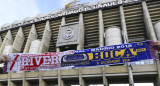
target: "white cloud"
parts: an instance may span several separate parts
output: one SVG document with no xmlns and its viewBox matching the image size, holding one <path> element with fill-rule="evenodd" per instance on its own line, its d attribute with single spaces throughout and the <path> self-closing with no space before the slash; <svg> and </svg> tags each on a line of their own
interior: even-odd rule
<svg viewBox="0 0 160 86">
<path fill-rule="evenodd" d="M 40 14 L 40 11 L 37 4 L 35 0 L 1 0 L 0 5 L 0 26 L 1 26 L 6 23 L 11 23 L 16 20 L 22 20 L 26 17 L 32 17 L 38 14 L 39 12 Z"/>
</svg>

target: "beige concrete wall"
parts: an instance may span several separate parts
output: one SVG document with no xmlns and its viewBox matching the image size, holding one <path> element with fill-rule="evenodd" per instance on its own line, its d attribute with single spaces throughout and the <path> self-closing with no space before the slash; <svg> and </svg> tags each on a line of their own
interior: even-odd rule
<svg viewBox="0 0 160 86">
<path fill-rule="evenodd" d="M 5 47 L 5 46 L 10 45 L 14 44 L 13 43 L 13 40 L 12 35 L 10 30 L 8 30 L 7 34 L 4 39 L 0 48 L 0 53 L 2 53 Z"/>
<path fill-rule="evenodd" d="M 65 86 L 64 79 L 62 78 L 68 78 L 68 79 L 72 77 L 78 77 L 79 79 L 79 84 L 83 86 L 85 86 L 85 79 L 84 81 L 83 77 L 96 77 L 100 76 L 103 77 L 103 83 L 101 84 L 105 83 L 106 85 L 107 86 L 108 84 L 108 82 L 107 77 L 110 76 L 119 76 L 124 77 L 128 76 L 128 66 L 122 65 L 124 66 L 109 66 L 95 67 L 87 68 L 89 67 L 81 68 L 72 69 L 62 70 L 57 70 L 45 71 L 33 72 L 15 73 L 4 74 L 0 74 L 0 80 L 4 80 L 7 79 L 11 81 L 9 83 L 13 85 L 12 81 L 10 80 L 15 79 L 21 79 L 26 80 L 22 82 L 24 83 L 28 83 L 28 85 L 27 84 L 26 84 L 22 86 L 29 86 L 29 84 L 33 84 L 31 83 L 30 83 L 25 79 L 38 79 L 43 82 L 39 83 L 39 84 L 43 84 L 40 86 L 46 86 L 47 84 L 48 83 L 44 81 L 45 78 L 49 78 L 51 80 L 58 80 L 60 86 Z M 157 71 L 156 64 L 151 64 L 147 65 L 137 65 L 133 66 L 133 73 L 134 77 L 135 75 L 144 76 L 144 75 L 148 76 L 157 76 Z"/>
<path fill-rule="evenodd" d="M 35 26 L 35 24 L 33 24 L 30 31 L 26 44 L 24 49 L 23 53 L 28 53 L 30 48 L 31 44 L 32 41 L 37 39 L 37 32 Z"/>
<path fill-rule="evenodd" d="M 61 24 L 61 26 L 66 24 L 65 17 L 62 17 Z M 60 52 L 61 51 L 59 47 L 57 47 L 56 50 L 56 52 Z"/>
<path fill-rule="evenodd" d="M 26 72 L 26 78 L 37 78 L 39 76 L 39 72 Z"/>
<path fill-rule="evenodd" d="M 78 46 L 77 44 L 77 50 L 83 50 L 84 48 L 84 37 L 85 29 L 84 24 L 83 13 L 80 13 L 79 16 L 79 22 L 80 36 L 80 42 Z"/>
<path fill-rule="evenodd" d="M 42 39 L 40 47 L 39 53 L 43 53 L 48 51 L 51 39 L 52 33 L 50 26 L 50 22 L 48 21 L 47 20 L 45 28 Z"/>
<path fill-rule="evenodd" d="M 22 28 L 23 27 L 20 27 L 14 41 L 12 47 L 10 51 L 10 53 L 20 53 L 25 39 L 24 34 Z"/>
</svg>

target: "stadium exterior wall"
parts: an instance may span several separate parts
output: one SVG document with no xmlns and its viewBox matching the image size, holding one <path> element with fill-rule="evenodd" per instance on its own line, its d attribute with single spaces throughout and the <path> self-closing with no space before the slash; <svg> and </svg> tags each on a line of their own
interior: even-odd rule
<svg viewBox="0 0 160 86">
<path fill-rule="evenodd" d="M 40 39 L 41 43 L 39 47 L 41 49 L 36 53 L 53 52 L 59 52 L 65 50 L 69 47 L 71 49 L 76 49 L 78 50 L 98 47 L 105 46 L 104 33 L 107 29 L 107 28 L 111 26 L 115 26 L 120 28 L 123 34 L 122 35 L 123 43 L 129 43 L 148 40 L 152 40 L 157 41 L 157 31 L 155 34 L 154 26 L 152 26 L 160 20 L 160 1 L 156 0 L 131 0 L 126 3 L 118 3 L 120 0 L 113 2 L 98 2 L 98 4 L 90 5 L 83 4 L 78 7 L 84 7 L 84 10 L 73 12 L 73 10 L 77 10 L 77 8 L 70 8 L 53 13 L 48 14 L 47 16 L 52 14 L 55 16 L 46 17 L 39 15 L 34 18 L 27 18 L 20 22 L 16 21 L 11 24 L 6 24 L 1 27 L 0 36 L 0 53 L 3 53 L 5 47 L 10 45 L 13 47 L 6 53 L 29 53 L 30 45 L 31 47 L 31 42 L 35 40 Z M 91 84 L 102 84 L 105 86 L 107 86 L 112 83 L 127 83 L 131 86 L 132 82 L 129 79 L 133 76 L 129 74 L 128 65 L 118 65 L 114 66 L 103 66 L 97 67 L 75 68 L 65 69 L 59 70 L 31 72 L 23 72 L 17 73 L 11 72 L 6 74 L 0 73 L 0 86 L 49 86 L 53 85 L 64 86 L 77 85 L 84 86 L 88 86 Z M 135 65 L 133 63 L 133 70 L 132 70 L 135 83 L 144 82 L 152 82 L 156 86 L 160 86 L 160 65 L 158 61 L 154 63 L 147 63 L 140 65 L 141 64 Z M 78 22 L 82 27 L 82 40 L 79 44 L 72 47 L 68 45 L 60 47 L 56 47 L 57 40 L 59 28 L 62 25 L 69 24 L 70 23 Z M 88 8 L 89 5 L 92 8 Z"/>
</svg>

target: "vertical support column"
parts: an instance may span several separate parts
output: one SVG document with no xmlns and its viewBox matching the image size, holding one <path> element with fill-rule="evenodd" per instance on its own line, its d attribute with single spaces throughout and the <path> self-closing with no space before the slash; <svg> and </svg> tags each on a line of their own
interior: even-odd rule
<svg viewBox="0 0 160 86">
<path fill-rule="evenodd" d="M 80 38 L 80 43 L 81 44 L 77 45 L 77 50 L 83 50 L 84 48 L 84 28 L 85 30 L 83 18 L 83 13 L 80 13 L 79 16 L 79 23 L 80 35 L 81 33 Z"/>
<path fill-rule="evenodd" d="M 31 28 L 31 30 L 28 37 L 25 47 L 23 53 L 28 53 L 30 48 L 31 44 L 32 41 L 37 39 L 37 32 L 35 26 L 35 24 L 33 24 Z"/>
<path fill-rule="evenodd" d="M 160 81 L 158 77 L 157 78 L 154 82 L 153 81 L 154 86 L 160 86 L 159 80 Z"/>
<path fill-rule="evenodd" d="M 42 78 L 42 71 L 39 71 L 39 86 L 47 86 L 47 84 Z"/>
<path fill-rule="evenodd" d="M 107 80 L 105 72 L 105 66 L 102 66 L 102 70 L 103 78 L 103 82 L 104 86 L 109 86 L 108 80 Z"/>
<path fill-rule="evenodd" d="M 65 86 L 65 84 L 61 77 L 61 70 L 58 70 L 58 86 Z"/>
<path fill-rule="evenodd" d="M 62 17 L 61 24 L 61 26 L 66 24 L 65 19 L 65 17 Z M 56 52 L 60 52 L 60 48 L 58 46 L 56 49 Z"/>
<path fill-rule="evenodd" d="M 123 34 L 124 42 L 124 44 L 125 44 L 129 42 L 128 37 L 126 24 L 124 12 L 123 5 L 121 5 L 119 9 L 120 9 L 121 23 L 123 33 L 122 31 Z M 134 86 L 133 74 L 132 73 L 131 67 L 127 66 L 128 67 L 129 81 L 129 86 Z M 129 64 L 128 63 L 128 65 L 129 65 Z"/>
<path fill-rule="evenodd" d="M 30 84 L 26 79 L 26 72 L 24 70 L 23 75 L 23 81 L 22 86 L 32 86 Z"/>
<path fill-rule="evenodd" d="M 160 86 L 160 53 L 158 56 L 158 59 L 156 63 L 157 65 L 157 71 L 158 69 L 157 73 L 158 72 L 157 80 L 155 84 L 157 84 L 154 86 Z"/>
<path fill-rule="evenodd" d="M 148 8 L 146 2 L 147 1 L 142 1 L 143 12 L 145 25 L 146 27 L 147 33 L 149 36 L 150 40 L 157 41 L 157 40 L 154 29 L 152 23 L 149 13 Z"/>
<path fill-rule="evenodd" d="M 16 86 L 11 80 L 11 72 L 9 72 L 8 75 L 8 86 Z"/>
<path fill-rule="evenodd" d="M 2 44 L 2 39 L 0 35 L 0 48 Z"/>
<path fill-rule="evenodd" d="M 82 86 L 86 86 L 85 83 L 84 79 L 82 77 L 82 68 L 79 68 L 79 85 Z"/>
<path fill-rule="evenodd" d="M 99 16 L 99 47 L 105 46 L 104 45 L 104 29 L 103 16 L 103 15 L 101 8 L 98 12 Z"/>
<path fill-rule="evenodd" d="M 23 27 L 20 27 L 14 41 L 12 47 L 10 51 L 10 53 L 19 53 L 20 52 L 23 45 L 25 39 L 24 34 L 22 28 Z"/>
<path fill-rule="evenodd" d="M 2 82 L 1 84 L 0 82 L 0 86 L 3 86 Z"/>
<path fill-rule="evenodd" d="M 52 32 L 51 31 L 50 24 L 49 20 L 47 20 L 45 28 L 42 39 L 40 47 L 39 53 L 43 53 L 48 51 L 51 39 Z"/>
<path fill-rule="evenodd" d="M 134 82 L 133 78 L 132 69 L 130 63 L 128 63 L 128 67 L 129 77 L 129 86 L 134 86 Z"/>
<path fill-rule="evenodd" d="M 154 41 L 158 41 L 157 40 L 154 28 L 153 29 L 153 25 L 149 14 L 148 8 L 146 2 L 147 1 L 142 1 L 143 10 L 145 25 L 146 25 L 147 33 L 148 34 L 150 39 Z M 157 86 L 160 86 L 160 60 L 158 59 L 157 63 L 156 61 L 157 65 L 158 72 L 157 81 Z"/>
<path fill-rule="evenodd" d="M 120 9 L 120 13 L 121 23 L 123 36 L 124 40 L 124 44 L 128 43 L 129 42 L 128 37 L 126 24 L 124 12 L 123 5 L 122 5 L 118 8 Z"/>
<path fill-rule="evenodd" d="M 10 29 L 7 33 L 7 34 L 4 39 L 0 48 L 0 53 L 2 53 L 5 47 L 5 46 L 10 45 L 14 44 L 13 43 L 13 40 L 12 35 Z"/>
</svg>

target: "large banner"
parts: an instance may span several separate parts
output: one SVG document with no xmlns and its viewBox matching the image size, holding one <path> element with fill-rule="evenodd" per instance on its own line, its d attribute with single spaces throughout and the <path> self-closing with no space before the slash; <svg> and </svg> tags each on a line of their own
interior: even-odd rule
<svg viewBox="0 0 160 86">
<path fill-rule="evenodd" d="M 45 70 L 50 70 L 72 66 L 76 67 L 81 66 L 88 66 L 103 65 L 116 64 L 130 62 L 148 59 L 156 59 L 156 55 L 155 52 L 150 45 L 153 42 L 151 41 L 146 41 L 144 42 L 132 43 L 119 45 L 107 46 L 96 48 L 81 50 L 73 50 L 62 52 L 51 52 L 39 54 L 25 54 L 21 53 L 13 54 L 9 54 L 10 60 L 5 66 L 4 69 L 6 69 L 7 72 L 16 71 L 26 71 Z"/>
</svg>

